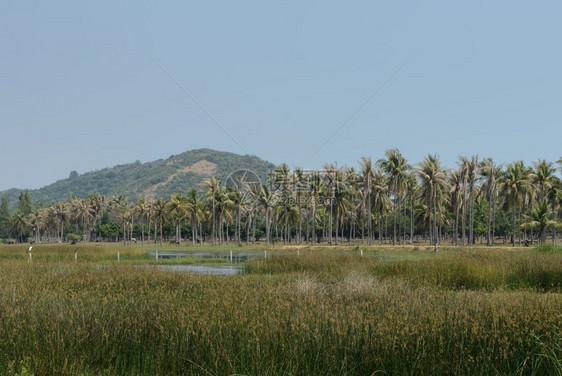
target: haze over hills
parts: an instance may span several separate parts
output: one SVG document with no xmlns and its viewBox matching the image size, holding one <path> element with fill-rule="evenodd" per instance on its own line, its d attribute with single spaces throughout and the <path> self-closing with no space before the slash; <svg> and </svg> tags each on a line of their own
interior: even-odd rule
<svg viewBox="0 0 562 376">
<path fill-rule="evenodd" d="M 115 194 L 122 194 L 132 202 L 140 197 L 155 198 L 160 197 L 167 198 L 174 193 L 186 193 L 190 188 L 200 189 L 203 181 L 210 177 L 215 176 L 224 181 L 232 172 L 241 169 L 253 170 L 265 183 L 268 172 L 276 166 L 255 156 L 244 155 L 207 149 L 196 149 L 155 161 L 143 163 L 139 161 L 79 174 L 73 171 L 68 179 L 62 179 L 42 188 L 29 190 L 33 203 L 47 204 L 56 201 L 69 199 L 72 194 L 82 198 L 95 193 L 109 196 Z M 11 210 L 17 209 L 19 193 L 25 190 L 14 188 L 0 192 L 0 197 L 5 195 L 8 200 Z"/>
</svg>

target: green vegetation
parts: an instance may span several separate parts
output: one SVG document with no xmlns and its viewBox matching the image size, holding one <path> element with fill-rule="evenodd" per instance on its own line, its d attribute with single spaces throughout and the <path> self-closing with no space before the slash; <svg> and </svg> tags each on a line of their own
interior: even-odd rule
<svg viewBox="0 0 562 376">
<path fill-rule="evenodd" d="M 363 258 L 356 247 L 343 247 L 337 251 L 314 247 L 294 247 L 278 247 L 288 254 L 250 261 L 245 275 L 227 276 L 200 275 L 134 268 L 131 264 L 152 263 L 145 246 L 95 245 L 40 245 L 33 248 L 33 261 L 27 261 L 27 245 L 0 247 L 0 374 L 13 375 L 142 375 L 183 374 L 308 375 L 313 374 L 362 375 L 379 374 L 418 375 L 559 375 L 562 371 L 562 250 L 554 247 L 512 250 L 445 247 L 437 254 L 429 247 L 364 248 Z M 73 262 L 73 249 L 79 249 L 79 262 Z M 116 264 L 116 251 L 122 255 L 122 264 Z M 214 250 L 226 248 L 208 246 L 201 249 Z M 259 247 L 249 247 L 243 250 L 260 251 Z"/>
<path fill-rule="evenodd" d="M 118 186 L 128 194 L 105 195 L 103 190 L 91 190 L 86 197 L 71 196 L 69 201 L 54 201 L 47 205 L 34 205 L 31 192 L 19 192 L 17 211 L 10 213 L 4 199 L 0 206 L 0 238 L 5 242 L 34 242 L 38 243 L 111 241 L 129 244 L 137 241 L 180 244 L 189 240 L 194 246 L 253 243 L 296 245 L 380 245 L 431 244 L 435 251 L 448 244 L 468 246 L 489 245 L 532 246 L 536 244 L 557 243 L 562 233 L 562 183 L 552 162 L 538 160 L 528 167 L 520 160 L 503 167 L 488 159 L 460 157 L 457 170 L 446 169 L 437 156 L 428 155 L 421 163 L 411 165 L 396 148 L 387 150 L 383 158 L 374 163 L 368 156 L 361 159 L 359 169 L 326 164 L 321 171 L 307 171 L 282 164 L 271 170 L 266 178 L 268 164 L 256 158 L 203 149 L 171 157 L 167 160 L 143 164 L 138 163 L 118 175 L 129 179 Z M 225 182 L 223 177 L 237 168 L 255 169 L 266 184 L 245 181 L 243 174 Z M 174 185 L 175 178 L 196 172 L 198 184 Z M 112 172 L 108 169 L 91 174 L 94 181 L 108 181 L 104 188 L 118 183 L 101 175 Z M 81 179 L 91 175 L 72 175 L 72 188 Z M 149 176 L 158 176 L 155 182 L 146 183 Z"/>
<path fill-rule="evenodd" d="M 54 201 L 67 201 L 72 195 L 82 198 L 95 194 L 110 196 L 116 194 L 126 194 L 128 200 L 134 201 L 144 196 L 167 197 L 176 192 L 185 192 L 193 188 L 200 188 L 204 179 L 214 174 L 224 180 L 233 171 L 244 168 L 254 171 L 265 181 L 268 173 L 275 166 L 254 156 L 241 156 L 233 153 L 221 152 L 209 149 L 199 149 L 185 152 L 168 158 L 146 163 L 137 162 L 125 164 L 86 173 L 79 175 L 75 170 L 71 173 L 69 178 L 60 180 L 48 186 L 39 189 L 28 191 L 34 202 L 40 204 L 49 204 Z M 18 198 L 23 191 L 18 189 L 11 189 L 0 193 L 0 196 L 6 196 L 12 212 L 18 207 Z M 216 165 L 216 170 L 195 169 L 192 171 L 187 168 L 203 160 Z"/>
<path fill-rule="evenodd" d="M 363 156 L 359 170 L 327 164 L 322 171 L 292 170 L 284 163 L 273 170 L 266 185 L 242 184 L 236 188 L 225 185 L 224 176 L 238 168 L 248 168 L 265 175 L 268 164 L 254 157 L 200 150 L 145 164 L 138 163 L 71 177 L 44 189 L 45 205 L 37 205 L 36 191 L 18 192 L 11 212 L 8 195 L 0 201 L 0 238 L 8 245 L 0 246 L 0 375 L 78 374 L 95 375 L 227 374 L 292 375 L 326 374 L 491 375 L 562 375 L 562 248 L 555 245 L 561 238 L 562 184 L 552 163 L 540 159 L 530 167 L 519 161 L 501 167 L 489 159 L 460 157 L 457 170 L 447 170 L 436 156 L 427 156 L 420 164 L 412 165 L 394 148 L 376 163 Z M 269 256 L 247 262 L 244 275 L 225 276 L 193 275 L 141 267 L 158 263 L 150 250 L 207 252 L 241 250 Z M 163 264 L 226 264 L 226 260 L 197 257 L 158 261 Z M 70 190 L 82 192 L 67 200 Z M 27 249 L 34 242 L 32 259 Z M 58 196 L 48 196 L 51 188 Z"/>
</svg>

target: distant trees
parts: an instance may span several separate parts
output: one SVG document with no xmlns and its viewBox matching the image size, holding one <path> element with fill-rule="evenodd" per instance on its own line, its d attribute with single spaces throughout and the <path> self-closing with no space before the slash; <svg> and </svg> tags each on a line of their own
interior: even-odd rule
<svg viewBox="0 0 562 376">
<path fill-rule="evenodd" d="M 4 239 L 9 236 L 10 224 L 10 213 L 6 197 L 2 196 L 0 200 L 0 239 Z"/>
<path fill-rule="evenodd" d="M 417 165 L 411 166 L 398 149 L 390 149 L 375 164 L 370 157 L 361 157 L 358 169 L 328 163 L 319 171 L 308 171 L 282 164 L 271 173 L 270 181 L 263 185 L 253 185 L 243 192 L 226 186 L 216 177 L 207 178 L 200 190 L 193 189 L 157 198 L 143 197 L 132 203 L 123 195 L 106 196 L 95 194 L 84 198 L 72 197 L 67 202 L 57 201 L 45 206 L 33 204 L 29 192 L 20 192 L 18 209 L 10 214 L 5 196 L 0 202 L 0 238 L 21 241 L 64 241 L 72 237 L 85 241 L 108 240 L 130 244 L 132 240 L 181 243 L 186 237 L 195 245 L 205 242 L 221 244 L 262 241 L 266 243 L 303 244 L 359 242 L 370 244 L 428 242 L 437 250 L 440 243 L 472 245 L 479 241 L 491 245 L 498 241 L 521 245 L 524 241 L 545 243 L 549 231 L 555 243 L 561 226 L 562 208 L 562 185 L 554 163 L 539 159 L 528 167 L 520 160 L 502 167 L 489 158 L 461 157 L 455 170 L 445 169 L 437 155 L 428 155 Z"/>
</svg>

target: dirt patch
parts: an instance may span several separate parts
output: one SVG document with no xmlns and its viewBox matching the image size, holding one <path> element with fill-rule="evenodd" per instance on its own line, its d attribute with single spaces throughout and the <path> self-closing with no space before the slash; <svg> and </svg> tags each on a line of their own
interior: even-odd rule
<svg viewBox="0 0 562 376">
<path fill-rule="evenodd" d="M 155 198 L 156 193 L 157 189 L 168 184 L 180 173 L 186 173 L 191 172 L 202 175 L 211 175 L 216 173 L 217 165 L 213 163 L 206 160 L 200 160 L 192 165 L 181 168 L 177 170 L 172 174 L 163 182 L 158 183 L 150 187 L 143 192 L 144 196 L 148 198 Z"/>
<path fill-rule="evenodd" d="M 180 172 L 193 172 L 198 174 L 202 174 L 211 175 L 215 173 L 217 165 L 214 163 L 210 162 L 206 160 L 202 160 L 197 162 L 190 166 L 187 166 L 178 170 L 176 174 Z"/>
</svg>

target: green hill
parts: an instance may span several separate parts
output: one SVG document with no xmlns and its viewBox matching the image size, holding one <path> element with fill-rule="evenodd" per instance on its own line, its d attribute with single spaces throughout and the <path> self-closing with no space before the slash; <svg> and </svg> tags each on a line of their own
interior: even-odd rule
<svg viewBox="0 0 562 376">
<path fill-rule="evenodd" d="M 262 181 L 266 181 L 268 172 L 276 166 L 271 163 L 263 160 L 255 156 L 243 155 L 206 149 L 199 149 L 189 151 L 164 159 L 143 163 L 138 161 L 77 175 L 74 171 L 69 178 L 60 180 L 41 189 L 29 190 L 33 203 L 47 204 L 59 200 L 68 200 L 71 195 L 75 195 L 81 198 L 96 193 L 108 196 L 114 194 L 122 194 L 132 201 L 142 197 L 152 198 L 161 197 L 167 198 L 174 193 L 186 193 L 190 188 L 200 189 L 203 181 L 209 177 L 216 176 L 223 181 L 234 171 L 241 169 L 246 169 L 256 172 Z M 10 189 L 0 192 L 0 196 L 5 195 L 10 205 L 11 210 L 16 210 L 21 189 Z"/>
</svg>

